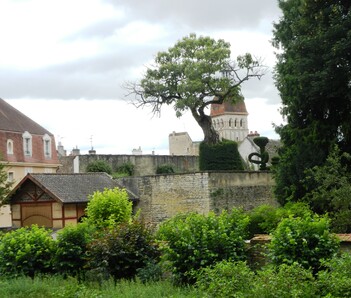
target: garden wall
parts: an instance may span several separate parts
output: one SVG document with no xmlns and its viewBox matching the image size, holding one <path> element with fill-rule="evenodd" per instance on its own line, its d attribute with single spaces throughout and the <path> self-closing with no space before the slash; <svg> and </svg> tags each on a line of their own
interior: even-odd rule
<svg viewBox="0 0 351 298">
<path fill-rule="evenodd" d="M 222 171 L 224 172 L 198 172 L 183 174 L 161 175 L 157 175 L 137 177 L 129 177 L 118 179 L 121 184 L 130 190 L 140 198 L 136 208 L 141 210 L 141 216 L 147 222 L 156 224 L 181 212 L 188 212 L 192 211 L 205 214 L 211 211 L 218 213 L 225 209 L 229 210 L 235 207 L 241 207 L 247 211 L 255 207 L 264 204 L 279 206 L 272 193 L 272 189 L 274 182 L 271 174 L 267 172 L 251 172 L 247 171 L 235 172 Z"/>
<path fill-rule="evenodd" d="M 176 172 L 193 172 L 199 170 L 198 161 L 198 156 L 183 156 L 161 155 L 97 155 L 93 154 L 91 155 L 61 156 L 59 159 L 61 166 L 58 172 L 65 173 L 85 173 L 87 165 L 92 162 L 98 160 L 102 160 L 109 164 L 114 172 L 116 172 L 118 168 L 124 164 L 129 163 L 134 164 L 134 176 L 154 175 L 156 172 L 157 167 L 166 164 L 172 165 Z"/>
</svg>

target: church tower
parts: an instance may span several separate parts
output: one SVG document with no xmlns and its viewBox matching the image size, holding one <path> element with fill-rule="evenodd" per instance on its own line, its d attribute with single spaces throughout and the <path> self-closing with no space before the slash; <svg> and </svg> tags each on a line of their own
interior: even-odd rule
<svg viewBox="0 0 351 298">
<path fill-rule="evenodd" d="M 225 139 L 232 140 L 237 142 L 241 142 L 246 138 L 249 133 L 248 124 L 248 113 L 246 109 L 246 106 L 243 100 L 241 100 L 234 104 L 225 101 L 223 104 L 212 104 L 211 107 L 210 115 L 212 119 L 213 126 L 218 133 L 221 139 Z"/>
</svg>

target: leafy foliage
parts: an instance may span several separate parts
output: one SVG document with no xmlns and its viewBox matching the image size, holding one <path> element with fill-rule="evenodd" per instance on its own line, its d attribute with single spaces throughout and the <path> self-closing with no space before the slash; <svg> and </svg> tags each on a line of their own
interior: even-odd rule
<svg viewBox="0 0 351 298">
<path fill-rule="evenodd" d="M 1 154 L 0 156 L 0 206 L 5 203 L 5 199 L 8 194 L 10 193 L 13 182 L 9 181 L 8 180 L 8 175 L 6 169 L 6 164 L 1 161 Z"/>
<path fill-rule="evenodd" d="M 254 272 L 247 266 L 245 262 L 230 262 L 225 260 L 203 269 L 196 273 L 196 287 L 208 295 L 208 297 L 250 297 L 244 295 L 249 293 L 255 276 Z"/>
<path fill-rule="evenodd" d="M 86 172 L 104 172 L 108 174 L 111 174 L 112 172 L 111 166 L 105 161 L 103 160 L 97 160 L 92 162 L 91 162 L 87 165 Z"/>
<path fill-rule="evenodd" d="M 138 270 L 159 257 L 159 252 L 151 230 L 142 223 L 136 220 L 132 220 L 134 221 L 122 223 L 113 228 L 107 229 L 101 232 L 101 235 L 88 244 L 88 267 L 95 272 L 105 272 L 107 277 L 112 276 L 115 280 L 124 278 L 128 279 L 132 278 L 136 275 Z"/>
<path fill-rule="evenodd" d="M 131 219 L 132 209 L 132 202 L 128 198 L 127 190 L 118 188 L 112 189 L 106 189 L 102 192 L 97 191 L 91 196 L 86 209 L 87 221 L 92 224 L 99 228 L 104 227 L 112 227 L 120 223 L 128 221 Z"/>
<path fill-rule="evenodd" d="M 329 297 L 351 297 L 351 270 L 350 272 L 351 264 L 351 255 L 348 253 L 344 253 L 340 257 L 336 257 L 323 263 L 324 267 L 326 267 L 326 270 L 320 271 L 318 274 L 318 282 L 317 284 L 321 294 L 321 297 L 324 297 L 328 295 L 333 295 Z"/>
<path fill-rule="evenodd" d="M 291 200 L 298 200 L 311 190 L 304 187 L 305 169 L 323 165 L 333 144 L 338 143 L 342 151 L 351 152 L 351 107 L 350 103 L 351 91 L 350 83 L 351 71 L 351 58 L 350 54 L 351 40 L 350 35 L 351 23 L 350 2 L 335 0 L 326 1 L 300 0 L 279 0 L 279 5 L 283 14 L 279 22 L 275 24 L 273 44 L 278 50 L 275 80 L 283 102 L 282 114 L 289 124 L 277 128 L 283 145 L 280 151 L 280 161 L 275 172 L 276 187 L 275 193 L 281 203 Z"/>
<path fill-rule="evenodd" d="M 275 230 L 282 219 L 290 217 L 299 217 L 303 218 L 311 216 L 313 214 L 312 211 L 307 203 L 297 202 L 299 203 L 288 203 L 283 207 L 275 207 L 271 205 L 263 205 L 259 206 L 248 212 L 249 218 L 250 216 L 249 230 L 251 237 L 255 234 L 270 234 Z"/>
<path fill-rule="evenodd" d="M 299 263 L 294 262 L 291 264 L 282 264 L 278 266 L 271 266 L 257 272 L 257 276 L 253 283 L 252 289 L 247 297 L 254 298 L 276 298 L 285 297 L 289 298 L 298 297 L 303 297 L 308 298 L 315 297 L 319 297 L 314 276 L 311 270 L 305 268 Z"/>
<path fill-rule="evenodd" d="M 117 166 L 117 171 L 112 174 L 112 177 L 115 178 L 119 178 L 133 176 L 134 174 L 134 164 L 131 163 L 131 162 L 128 162 L 124 163 L 118 167 Z"/>
<path fill-rule="evenodd" d="M 195 278 L 191 277 L 191 272 L 210 265 L 222 260 L 230 260 L 234 261 L 243 260 L 245 256 L 244 240 L 246 235 L 246 229 L 249 221 L 248 217 L 240 210 L 234 209 L 229 213 L 224 211 L 218 216 L 211 212 L 207 216 L 195 213 L 184 214 L 180 214 L 162 223 L 158 232 L 158 238 L 165 243 L 161 248 L 163 252 L 163 256 L 165 261 L 169 262 L 175 276 L 182 282 L 193 282 Z"/>
<path fill-rule="evenodd" d="M 158 166 L 156 170 L 156 174 L 168 174 L 175 173 L 173 166 L 174 165 L 168 164 L 164 164 L 159 166 Z"/>
<path fill-rule="evenodd" d="M 47 273 L 52 272 L 52 258 L 55 252 L 55 244 L 50 234 L 50 231 L 34 225 L 30 227 L 25 227 L 3 234 L 0 240 L 0 274 L 14 276 L 26 275 L 32 277 L 40 273 Z"/>
<path fill-rule="evenodd" d="M 80 223 L 74 226 L 68 226 L 59 231 L 57 237 L 57 248 L 54 259 L 54 266 L 57 272 L 64 275 L 80 276 L 84 270 L 86 263 L 86 255 L 87 247 L 88 243 L 92 240 L 94 230 L 93 226 L 86 223 Z"/>
<path fill-rule="evenodd" d="M 269 244 L 270 256 L 274 264 L 292 264 L 296 262 L 300 264 L 306 269 L 311 268 L 316 272 L 321 269 L 321 261 L 324 259 L 330 259 L 337 253 L 339 246 L 339 242 L 335 236 L 329 232 L 329 220 L 325 217 L 320 217 L 316 215 L 302 218 L 298 217 L 291 217 L 283 219 L 279 224 L 277 228 L 272 234 L 272 239 L 270 244 Z"/>
<path fill-rule="evenodd" d="M 156 54 L 154 66 L 147 69 L 145 76 L 139 83 L 131 84 L 127 87 L 136 97 L 136 106 L 151 106 L 154 113 L 159 113 L 163 105 L 173 105 L 178 118 L 186 111 L 190 110 L 194 118 L 204 132 L 204 142 L 212 144 L 219 142 L 219 137 L 212 125 L 211 117 L 204 113 L 205 108 L 213 103 L 221 104 L 225 101 L 235 101 L 242 98 L 240 94 L 240 87 L 243 82 L 253 77 L 261 78 L 262 74 L 260 63 L 249 54 L 238 57 L 236 62 L 230 60 L 230 44 L 221 39 L 215 40 L 209 37 L 198 37 L 194 34 L 190 34 L 179 41 L 166 51 Z M 220 72 L 225 72 L 227 76 L 219 76 Z"/>
<path fill-rule="evenodd" d="M 214 145 L 211 145 L 204 142 L 200 143 L 199 154 L 199 166 L 200 170 L 204 171 L 209 170 L 244 170 L 244 166 L 238 149 L 237 143 L 233 141 L 226 140 Z"/>
<path fill-rule="evenodd" d="M 313 190 L 306 194 L 303 199 L 309 203 L 314 211 L 320 214 L 327 212 L 331 218 L 332 227 L 335 232 L 344 233 L 351 232 L 351 224 L 350 220 L 351 212 L 351 208 L 350 204 L 351 200 L 351 175 L 349 167 L 351 163 L 351 155 L 345 152 L 341 153 L 336 144 L 328 156 L 324 165 L 314 167 L 306 171 L 306 177 L 304 181 L 305 188 L 312 188 Z"/>
</svg>

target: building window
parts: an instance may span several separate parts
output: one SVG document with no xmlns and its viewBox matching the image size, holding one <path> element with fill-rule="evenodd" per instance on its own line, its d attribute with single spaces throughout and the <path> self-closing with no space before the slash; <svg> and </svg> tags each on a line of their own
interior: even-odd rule
<svg viewBox="0 0 351 298">
<path fill-rule="evenodd" d="M 51 137 L 47 134 L 46 133 L 43 137 L 44 155 L 46 157 L 51 157 Z"/>
<path fill-rule="evenodd" d="M 26 131 L 27 132 L 24 132 L 22 136 L 23 138 L 23 143 L 24 155 L 27 156 L 32 156 L 32 137 L 30 133 Z"/>
<path fill-rule="evenodd" d="M 7 178 L 8 182 L 13 182 L 14 180 L 14 172 L 8 172 L 8 177 Z"/>
<path fill-rule="evenodd" d="M 13 154 L 13 141 L 10 139 L 8 139 L 7 142 L 7 154 Z"/>
<path fill-rule="evenodd" d="M 229 122 L 229 127 L 232 127 L 232 119 L 230 117 Z"/>
<path fill-rule="evenodd" d="M 234 123 L 234 127 L 237 127 L 237 119 L 235 119 Z"/>
<path fill-rule="evenodd" d="M 240 123 L 240 127 L 243 127 L 243 120 L 241 118 Z"/>
</svg>

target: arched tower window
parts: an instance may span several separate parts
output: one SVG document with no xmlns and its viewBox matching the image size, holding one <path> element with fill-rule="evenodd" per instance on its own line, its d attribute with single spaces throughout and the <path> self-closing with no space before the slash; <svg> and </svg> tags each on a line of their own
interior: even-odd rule
<svg viewBox="0 0 351 298">
<path fill-rule="evenodd" d="M 46 133 L 43 137 L 43 142 L 44 156 L 47 157 L 51 157 L 51 137 L 47 134 Z"/>
<path fill-rule="evenodd" d="M 221 125 L 222 129 L 224 127 L 224 123 L 222 118 L 221 120 Z"/>
<path fill-rule="evenodd" d="M 7 142 L 7 154 L 13 154 L 13 141 L 10 139 L 8 139 Z"/>
<path fill-rule="evenodd" d="M 237 119 L 235 119 L 234 123 L 234 127 L 237 127 Z"/>
<path fill-rule="evenodd" d="M 244 120 L 240 119 L 240 127 L 243 127 L 243 121 Z"/>
<path fill-rule="evenodd" d="M 230 118 L 228 123 L 229 127 L 232 127 L 232 119 Z"/>
<path fill-rule="evenodd" d="M 22 136 L 23 140 L 23 145 L 24 155 L 27 156 L 32 156 L 32 138 L 31 134 L 27 131 L 25 131 Z"/>
</svg>

